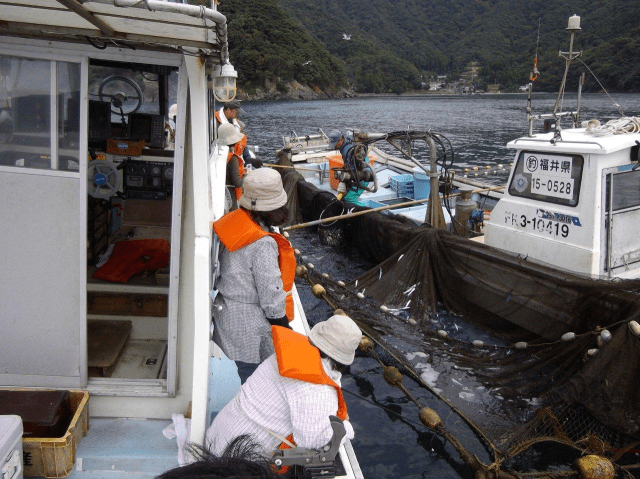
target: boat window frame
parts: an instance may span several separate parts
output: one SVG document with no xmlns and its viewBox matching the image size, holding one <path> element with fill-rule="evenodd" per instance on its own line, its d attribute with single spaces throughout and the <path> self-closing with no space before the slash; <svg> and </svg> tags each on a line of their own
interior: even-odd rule
<svg viewBox="0 0 640 479">
<path fill-rule="evenodd" d="M 175 196 L 172 209 L 171 255 L 173 271 L 179 270 L 182 227 L 181 223 L 183 187 L 182 177 L 185 158 L 185 138 L 187 134 L 183 118 L 187 117 L 187 103 L 189 78 L 183 54 L 140 50 L 135 51 L 121 48 L 109 48 L 101 52 L 89 45 L 34 39 L 25 39 L 0 36 L 0 51 L 5 55 L 38 60 L 79 63 L 81 67 L 80 92 L 81 103 L 80 118 L 80 162 L 79 171 L 49 170 L 0 166 L 0 170 L 32 175 L 83 178 L 82 171 L 86 171 L 88 160 L 88 139 L 87 135 L 89 86 L 88 70 L 91 59 L 107 60 L 122 63 L 130 62 L 172 66 L 178 68 L 179 81 L 178 92 L 179 124 L 176 130 L 174 157 L 174 185 L 181 185 L 179 190 L 174 189 Z M 173 348 L 169 347 L 167 353 L 167 378 L 158 380 L 106 378 L 89 378 L 86 354 L 80 361 L 81 386 L 97 396 L 136 397 L 176 397 L 178 393 L 179 359 L 178 318 L 180 281 L 175 277 L 171 278 L 169 295 L 167 341 L 173 343 Z M 79 295 L 81 315 L 77 318 L 81 324 L 81 349 L 86 351 L 87 295 L 86 266 L 86 249 L 81 248 L 80 262 L 82 271 Z M 79 233 L 82 244 L 86 244 L 87 229 L 86 224 L 87 199 L 86 182 L 80 181 L 80 206 L 81 222 L 86 225 Z M 65 386 L 52 384 L 52 387 Z"/>
<path fill-rule="evenodd" d="M 579 205 L 581 185 L 585 161 L 584 156 L 580 154 L 576 154 L 534 151 L 528 150 L 522 150 L 518 152 L 508 188 L 508 192 L 510 196 L 525 198 L 543 202 L 572 207 L 576 207 Z M 556 157 L 564 157 L 571 158 L 572 164 L 573 194 L 571 199 L 558 197 L 531 192 L 531 173 L 526 172 L 524 167 L 527 155 L 535 155 L 539 156 L 547 154 Z M 522 182 L 523 178 L 525 191 L 520 191 L 517 186 L 517 182 Z"/>
<path fill-rule="evenodd" d="M 50 168 L 41 168 L 33 166 L 0 165 L 0 170 L 24 174 L 33 174 L 37 175 L 79 178 L 82 167 L 86 169 L 87 155 L 81 147 L 83 139 L 79 133 L 77 145 L 70 148 L 77 154 L 78 169 L 60 167 L 60 157 L 59 132 L 62 125 L 59 114 L 62 107 L 58 101 L 61 95 L 58 83 L 58 64 L 77 64 L 79 69 L 79 76 L 80 88 L 79 95 L 81 99 L 83 94 L 82 85 L 86 79 L 86 71 L 88 63 L 86 56 L 73 52 L 68 55 L 62 55 L 54 53 L 47 49 L 31 47 L 31 50 L 25 51 L 24 47 L 17 47 L 5 42 L 5 38 L 0 37 L 0 55 L 20 59 L 48 62 L 50 66 L 48 82 L 49 86 L 49 139 L 48 153 L 50 164 Z M 86 119 L 86 113 L 81 101 L 77 112 L 79 123 Z"/>
</svg>

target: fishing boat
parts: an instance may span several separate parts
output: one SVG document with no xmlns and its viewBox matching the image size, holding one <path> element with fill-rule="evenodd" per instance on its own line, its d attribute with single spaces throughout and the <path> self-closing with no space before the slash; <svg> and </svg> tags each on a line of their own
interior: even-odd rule
<svg viewBox="0 0 640 479">
<path fill-rule="evenodd" d="M 186 442 L 202 445 L 211 419 L 235 394 L 240 384 L 235 366 L 211 340 L 213 291 L 219 243 L 210 225 L 227 211 L 230 197 L 224 185 L 228 147 L 216 144 L 214 114 L 220 103 L 234 99 L 236 73 L 229 60 L 226 18 L 214 8 L 154 0 L 60 1 L 0 1 L 0 189 L 4 279 L 0 292 L 3 328 L 0 343 L 0 394 L 67 391 L 59 403 L 66 408 L 71 422 L 62 436 L 42 436 L 24 429 L 24 460 L 8 461 L 2 477 L 111 477 L 150 478 L 176 466 Z M 363 477 L 349 441 L 337 453 L 344 477 Z M 293 329 L 304 334 L 310 330 L 295 290 L 296 311 Z M 18 405 L 1 401 L 4 411 Z"/>
</svg>

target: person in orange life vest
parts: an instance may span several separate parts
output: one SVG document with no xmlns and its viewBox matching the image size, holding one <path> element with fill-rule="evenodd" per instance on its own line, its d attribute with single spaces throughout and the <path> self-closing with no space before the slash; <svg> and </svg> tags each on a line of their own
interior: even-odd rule
<svg viewBox="0 0 640 479">
<path fill-rule="evenodd" d="M 353 440 L 354 434 L 353 428 L 348 419 L 347 409 L 341 390 L 342 371 L 353 362 L 356 350 L 361 340 L 361 330 L 348 316 L 336 315 L 313 326 L 308 337 L 285 328 L 273 326 L 275 353 L 264 361 L 242 386 L 236 395 L 216 416 L 207 431 L 205 446 L 215 454 L 219 454 L 235 438 L 247 434 L 268 454 L 288 442 L 298 447 L 317 448 L 326 444 L 332 436 L 329 415 L 336 415 L 343 420 L 348 438 Z"/>
<path fill-rule="evenodd" d="M 236 200 L 242 195 L 241 188 L 243 184 L 243 179 L 245 172 L 243 158 L 236 153 L 237 149 L 237 145 L 243 141 L 246 143 L 246 136 L 239 132 L 233 125 L 227 123 L 220 126 L 218 130 L 218 136 L 217 140 L 218 144 L 229 146 L 229 151 L 227 160 L 226 175 L 226 185 L 235 187 Z"/>
<path fill-rule="evenodd" d="M 244 134 L 239 117 L 240 114 L 245 114 L 245 111 L 241 107 L 239 101 L 233 99 L 233 101 L 225 103 L 222 108 L 214 114 L 216 122 L 216 129 L 219 130 L 219 127 L 224 124 L 230 124 L 234 126 L 237 131 Z M 246 134 L 242 140 L 237 142 L 234 146 L 233 152 L 241 158 L 243 157 L 244 151 L 247 144 Z"/>
<path fill-rule="evenodd" d="M 287 326 L 294 317 L 292 290 L 295 277 L 296 260 L 291 243 L 280 234 L 271 232 L 273 227 L 283 224 L 288 219 L 287 196 L 279 173 L 273 169 L 262 168 L 249 171 L 244 179 L 243 190 L 238 209 L 225 215 L 214 223 L 213 227 L 223 246 L 220 253 L 220 277 L 217 283 L 218 292 L 214 304 L 214 340 L 228 357 L 236 362 L 242 382 L 264 360 L 274 352 L 271 331 L 271 325 Z"/>
<path fill-rule="evenodd" d="M 241 129 L 238 118 L 240 114 L 245 114 L 245 111 L 240 107 L 240 101 L 234 100 L 224 104 L 214 115 L 216 120 L 216 126 L 218 127 L 223 124 L 229 123 L 235 126 L 239 132 Z"/>
</svg>

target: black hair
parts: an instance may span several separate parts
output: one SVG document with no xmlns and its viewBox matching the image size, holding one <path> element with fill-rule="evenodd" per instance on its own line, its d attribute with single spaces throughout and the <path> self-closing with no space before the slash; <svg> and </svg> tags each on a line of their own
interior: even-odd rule
<svg viewBox="0 0 640 479">
<path fill-rule="evenodd" d="M 342 374 L 346 374 L 349 370 L 349 365 L 346 365 L 339 362 L 335 360 L 322 351 L 320 348 L 318 348 L 322 359 L 328 359 L 330 364 L 333 369 L 338 371 Z"/>
<path fill-rule="evenodd" d="M 275 479 L 279 477 L 272 469 L 267 459 L 259 451 L 259 447 L 252 439 L 251 435 L 245 434 L 234 439 L 224 450 L 220 457 L 215 456 L 207 449 L 194 444 L 189 445 L 187 450 L 195 458 L 194 462 L 169 470 L 158 476 L 154 479 Z"/>
<path fill-rule="evenodd" d="M 282 225 L 288 220 L 289 216 L 289 211 L 286 205 L 284 205 L 279 208 L 269 211 L 263 211 L 245 210 L 250 214 L 254 221 L 261 223 L 269 228 Z"/>
</svg>

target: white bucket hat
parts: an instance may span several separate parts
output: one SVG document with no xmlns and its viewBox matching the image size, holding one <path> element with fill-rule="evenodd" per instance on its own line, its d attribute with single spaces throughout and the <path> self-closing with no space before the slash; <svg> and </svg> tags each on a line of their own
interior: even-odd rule
<svg viewBox="0 0 640 479">
<path fill-rule="evenodd" d="M 229 123 L 224 123 L 219 126 L 218 131 L 218 138 L 217 140 L 220 145 L 232 145 L 240 141 L 244 136 L 233 124 Z"/>
<path fill-rule="evenodd" d="M 287 201 L 287 195 L 283 187 L 281 176 L 277 171 L 269 168 L 260 168 L 258 169 L 249 171 L 243 180 L 242 189 L 242 195 L 239 200 L 239 205 L 248 210 L 257 211 L 273 211 L 285 205 Z"/>
<path fill-rule="evenodd" d="M 353 362 L 355 355 L 355 351 L 361 340 L 362 332 L 352 319 L 346 316 L 338 315 L 334 315 L 327 320 L 316 324 L 311 330 L 309 336 L 311 342 L 323 352 L 333 359 L 342 364 L 349 365 Z"/>
</svg>

